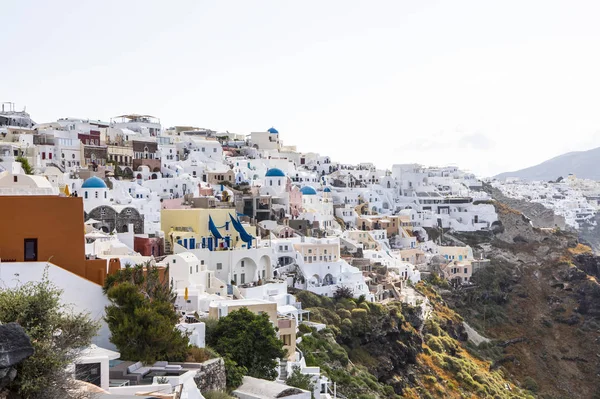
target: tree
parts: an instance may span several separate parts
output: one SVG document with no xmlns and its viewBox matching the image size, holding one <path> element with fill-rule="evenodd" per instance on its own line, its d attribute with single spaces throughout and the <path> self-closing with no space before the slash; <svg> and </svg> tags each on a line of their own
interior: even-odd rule
<svg viewBox="0 0 600 399">
<path fill-rule="evenodd" d="M 87 313 L 73 313 L 70 308 L 60 302 L 62 291 L 52 284 L 45 273 L 41 281 L 27 283 L 14 288 L 0 290 L 0 323 L 16 322 L 22 326 L 30 337 L 35 353 L 17 366 L 17 376 L 8 387 L 9 396 L 37 399 L 38 398 L 73 398 L 79 396 L 72 390 L 75 386 L 73 378 L 66 368 L 80 356 L 80 349 L 89 346 L 99 327 L 98 323 L 91 320 Z"/>
<path fill-rule="evenodd" d="M 26 174 L 29 175 L 33 174 L 33 170 L 30 165 L 27 159 L 27 158 L 20 156 L 16 158 L 16 161 L 21 163 L 21 165 Z"/>
<path fill-rule="evenodd" d="M 302 389 L 313 392 L 315 386 L 311 376 L 301 373 L 301 368 L 296 365 L 292 367 L 292 372 L 286 380 L 286 385 Z"/>
<path fill-rule="evenodd" d="M 245 307 L 221 318 L 213 331 L 207 338 L 207 343 L 223 357 L 231 359 L 240 367 L 245 367 L 249 376 L 265 379 L 274 380 L 277 376 L 277 363 L 276 359 L 284 357 L 283 342 L 277 338 L 275 329 L 271 323 L 268 314 L 262 313 L 257 315 L 251 312 Z"/>
<path fill-rule="evenodd" d="M 105 319 L 111 332 L 111 342 L 117 346 L 123 360 L 140 361 L 152 363 L 158 360 L 177 361 L 185 361 L 189 350 L 189 343 L 187 335 L 175 327 L 180 318 L 174 307 L 176 296 L 172 288 L 165 280 L 161 279 L 157 267 L 137 265 L 133 267 L 126 265 L 126 267 L 107 279 L 104 288 L 106 294 L 111 303 L 106 309 Z"/>
<path fill-rule="evenodd" d="M 344 298 L 351 299 L 354 297 L 354 293 L 352 289 L 350 287 L 344 286 L 340 286 L 334 291 L 333 295 L 334 299 L 338 300 Z"/>
</svg>

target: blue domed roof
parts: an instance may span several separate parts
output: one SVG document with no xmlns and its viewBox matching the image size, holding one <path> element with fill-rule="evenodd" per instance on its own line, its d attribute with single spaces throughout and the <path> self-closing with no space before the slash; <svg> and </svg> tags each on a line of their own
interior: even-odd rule
<svg viewBox="0 0 600 399">
<path fill-rule="evenodd" d="M 316 195 L 317 193 L 315 189 L 313 187 L 309 186 L 303 186 L 300 191 L 304 195 Z"/>
<path fill-rule="evenodd" d="M 328 187 L 324 187 L 326 188 L 323 190 L 325 193 L 330 193 L 331 191 L 332 190 Z"/>
<path fill-rule="evenodd" d="M 83 188 L 92 189 L 100 189 L 107 188 L 107 186 L 105 182 L 101 179 L 95 176 L 93 176 L 85 180 L 81 187 Z"/>
<path fill-rule="evenodd" d="M 265 177 L 285 177 L 285 173 L 280 169 L 276 168 L 272 168 L 267 170 Z"/>
<path fill-rule="evenodd" d="M 277 134 L 279 133 L 278 130 L 277 130 L 273 127 L 272 127 L 266 131 L 268 131 L 268 132 L 273 134 Z"/>
</svg>

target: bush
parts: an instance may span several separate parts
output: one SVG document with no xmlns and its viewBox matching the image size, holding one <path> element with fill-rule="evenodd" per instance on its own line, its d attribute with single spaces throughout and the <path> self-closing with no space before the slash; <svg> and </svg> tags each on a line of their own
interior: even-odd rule
<svg viewBox="0 0 600 399">
<path fill-rule="evenodd" d="M 334 299 L 338 300 L 341 299 L 346 298 L 350 299 L 353 298 L 354 294 L 353 290 L 349 287 L 345 286 L 341 286 L 336 289 L 333 294 Z"/>
<path fill-rule="evenodd" d="M 311 333 L 315 330 L 313 328 L 305 324 L 300 324 L 298 327 L 299 332 L 303 334 Z"/>
<path fill-rule="evenodd" d="M 67 367 L 79 356 L 80 350 L 90 344 L 99 327 L 98 323 L 91 320 L 87 313 L 73 313 L 70 308 L 61 303 L 62 291 L 49 281 L 46 270 L 41 282 L 32 282 L 12 288 L 0 288 L 0 324 L 14 322 L 19 323 L 31 340 L 35 353 L 16 366 L 17 376 L 7 387 L 8 397 L 56 399 L 69 397 L 69 390 L 73 382 L 72 374 L 67 371 Z"/>
<path fill-rule="evenodd" d="M 337 314 L 343 319 L 347 319 L 351 317 L 351 313 L 349 310 L 345 309 L 338 309 Z"/>
<path fill-rule="evenodd" d="M 525 377 L 523 384 L 524 388 L 534 393 L 538 392 L 539 388 L 539 387 L 536 381 L 532 378 L 528 376 L 529 377 Z"/>
<path fill-rule="evenodd" d="M 353 309 L 351 313 L 352 314 L 352 318 L 365 319 L 367 318 L 368 314 L 366 310 L 365 309 L 357 308 L 358 309 Z"/>
<path fill-rule="evenodd" d="M 224 358 L 224 363 L 226 374 L 226 385 L 228 389 L 232 390 L 237 388 L 242 384 L 244 375 L 246 375 L 248 371 L 246 367 L 240 366 L 233 360 L 229 358 Z"/>
<path fill-rule="evenodd" d="M 186 362 L 191 362 L 202 363 L 208 360 L 213 359 L 219 357 L 218 353 L 209 347 L 202 348 L 196 347 L 190 347 L 188 351 L 188 356 L 187 354 Z"/>
<path fill-rule="evenodd" d="M 286 384 L 289 386 L 307 390 L 312 392 L 314 388 L 314 384 L 310 375 L 302 374 L 300 366 L 293 366 L 291 375 L 286 379 Z"/>
<path fill-rule="evenodd" d="M 203 395 L 205 399 L 236 399 L 225 392 L 221 391 L 210 391 L 202 394 Z"/>
</svg>

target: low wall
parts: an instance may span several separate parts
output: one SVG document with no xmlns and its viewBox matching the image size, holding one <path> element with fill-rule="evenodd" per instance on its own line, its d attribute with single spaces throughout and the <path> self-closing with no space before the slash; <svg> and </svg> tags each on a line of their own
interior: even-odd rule
<svg viewBox="0 0 600 399">
<path fill-rule="evenodd" d="M 226 387 L 226 378 L 224 361 L 221 357 L 216 359 L 212 359 L 198 365 L 199 367 L 194 380 L 199 390 L 203 393 L 211 391 L 224 390 Z"/>
</svg>

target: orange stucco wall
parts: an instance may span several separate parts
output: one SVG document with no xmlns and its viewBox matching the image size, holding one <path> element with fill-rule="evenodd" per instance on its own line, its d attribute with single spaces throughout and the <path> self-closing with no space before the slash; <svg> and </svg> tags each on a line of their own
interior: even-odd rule
<svg viewBox="0 0 600 399">
<path fill-rule="evenodd" d="M 94 282 L 102 284 L 106 275 L 106 260 L 86 260 L 85 251 L 83 199 L 79 197 L 35 196 L 0 196 L 0 259 L 5 261 L 9 260 L 24 261 L 24 240 L 31 238 L 37 239 L 37 261 L 48 261 L 69 271 Z"/>
</svg>

